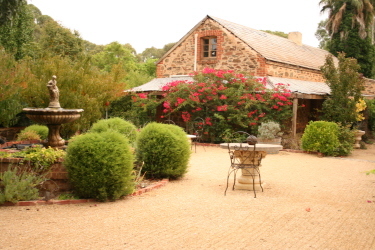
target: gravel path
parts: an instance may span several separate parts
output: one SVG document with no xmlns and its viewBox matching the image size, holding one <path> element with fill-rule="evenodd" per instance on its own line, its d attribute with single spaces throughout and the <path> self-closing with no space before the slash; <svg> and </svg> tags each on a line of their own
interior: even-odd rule
<svg viewBox="0 0 375 250">
<path fill-rule="evenodd" d="M 193 153 L 188 174 L 181 180 L 171 181 L 165 186 L 140 196 L 128 197 L 120 201 L 104 203 L 88 203 L 72 205 L 51 205 L 24 207 L 0 207 L 0 249 L 243 249 L 323 249 L 354 250 L 375 249 L 375 175 L 365 175 L 364 171 L 375 169 L 375 147 L 365 150 L 356 150 L 350 158 L 319 158 L 315 155 L 301 153 L 281 152 L 276 155 L 269 155 L 262 161 L 261 174 L 265 183 L 263 192 L 257 192 L 257 198 L 253 198 L 253 191 L 230 190 L 224 195 L 229 160 L 226 150 L 214 147 L 198 147 L 197 152 Z"/>
</svg>

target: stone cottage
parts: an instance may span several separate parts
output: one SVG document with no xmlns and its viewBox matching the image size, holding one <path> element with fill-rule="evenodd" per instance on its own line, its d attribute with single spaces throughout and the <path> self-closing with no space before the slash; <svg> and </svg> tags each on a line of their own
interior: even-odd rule
<svg viewBox="0 0 375 250">
<path fill-rule="evenodd" d="M 316 110 L 321 108 L 321 104 L 330 91 L 319 69 L 325 62 L 328 51 L 302 44 L 302 34 L 298 32 L 289 33 L 288 39 L 284 38 L 211 16 L 206 16 L 171 48 L 157 63 L 157 78 L 148 83 L 133 89 L 135 91 L 160 91 L 162 86 L 167 83 L 179 79 L 189 79 L 189 74 L 195 71 L 200 71 L 207 67 L 218 69 L 233 70 L 252 74 L 257 77 L 265 77 L 270 88 L 278 83 L 289 84 L 293 99 L 292 133 L 302 132 L 309 120 L 315 120 L 317 115 Z M 374 95 L 375 89 L 369 80 L 366 94 Z M 296 108 L 303 104 L 303 109 Z"/>
</svg>

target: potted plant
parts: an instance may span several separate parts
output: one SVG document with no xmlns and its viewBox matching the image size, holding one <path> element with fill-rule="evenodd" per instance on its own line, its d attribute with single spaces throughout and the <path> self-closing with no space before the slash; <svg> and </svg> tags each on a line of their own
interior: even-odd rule
<svg viewBox="0 0 375 250">
<path fill-rule="evenodd" d="M 264 122 L 259 126 L 258 131 L 258 143 L 267 144 L 274 144 L 281 145 L 281 137 L 283 133 L 281 131 L 280 124 L 276 122 L 272 121 L 267 121 L 269 122 Z"/>
</svg>

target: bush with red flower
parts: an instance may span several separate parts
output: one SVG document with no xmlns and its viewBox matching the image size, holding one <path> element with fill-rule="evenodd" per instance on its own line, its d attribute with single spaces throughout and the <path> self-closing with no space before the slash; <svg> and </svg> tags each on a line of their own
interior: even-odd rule
<svg viewBox="0 0 375 250">
<path fill-rule="evenodd" d="M 240 74 L 230 70 L 218 70 L 207 68 L 202 71 L 193 75 L 193 81 L 173 81 L 163 87 L 162 89 L 164 93 L 161 99 L 157 99 L 154 95 L 149 95 L 138 93 L 128 93 L 128 100 L 132 100 L 132 104 L 128 106 L 132 111 L 132 115 L 138 119 L 143 116 L 150 118 L 150 115 L 155 114 L 157 104 L 162 110 L 161 118 L 167 117 L 173 113 L 177 113 L 185 123 L 192 123 L 198 117 L 204 120 L 203 128 L 204 126 L 205 141 L 216 142 L 222 141 L 222 134 L 242 130 L 256 135 L 258 126 L 261 122 L 271 120 L 282 124 L 286 119 L 290 119 L 292 114 L 290 94 L 285 85 L 279 84 L 272 89 L 266 88 L 266 78 L 260 78 L 256 79 L 252 76 L 248 75 Z M 125 119 L 129 119 L 129 113 Z"/>
<path fill-rule="evenodd" d="M 250 75 L 239 74 L 229 70 L 218 70 L 207 68 L 201 72 L 194 75 L 194 81 L 175 81 L 170 83 L 163 87 L 163 113 L 166 115 L 176 112 L 181 112 L 182 119 L 186 122 L 190 122 L 199 117 L 205 120 L 204 128 L 209 134 L 212 141 L 221 141 L 221 133 L 231 131 L 244 130 L 249 132 L 256 133 L 257 125 L 266 120 L 270 120 L 277 121 L 281 123 L 286 119 L 290 118 L 292 113 L 291 107 L 290 93 L 284 85 L 278 84 L 272 89 L 266 89 L 266 78 L 256 79 Z"/>
</svg>

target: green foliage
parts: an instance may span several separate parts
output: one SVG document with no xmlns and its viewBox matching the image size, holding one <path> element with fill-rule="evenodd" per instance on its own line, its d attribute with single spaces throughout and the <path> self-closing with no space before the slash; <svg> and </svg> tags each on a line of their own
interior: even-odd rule
<svg viewBox="0 0 375 250">
<path fill-rule="evenodd" d="M 32 40 L 33 27 L 36 25 L 33 22 L 33 17 L 30 9 L 27 5 L 23 5 L 18 8 L 17 15 L 13 18 L 12 22 L 4 23 L 0 22 L 0 46 L 3 46 L 6 51 L 12 53 L 17 60 L 22 58 L 28 54 L 29 45 Z M 2 9 L 0 12 L 0 17 L 1 15 Z M 8 0 L 4 2 L 9 2 Z M 1 7 L 1 0 L 0 5 Z"/>
<path fill-rule="evenodd" d="M 102 70 L 109 72 L 111 71 L 113 65 L 121 63 L 125 70 L 128 71 L 134 70 L 136 67 L 136 57 L 128 47 L 117 42 L 112 42 L 104 47 L 103 51 L 98 53 L 93 56 L 93 63 L 97 66 Z"/>
<path fill-rule="evenodd" d="M 167 84 L 161 89 L 165 92 L 161 100 L 163 116 L 159 117 L 163 119 L 174 113 L 179 114 L 184 122 L 189 122 L 199 118 L 204 119 L 204 134 L 212 141 L 218 142 L 222 140 L 220 135 L 226 130 L 236 131 L 241 130 L 255 133 L 257 124 L 265 120 L 273 120 L 282 123 L 285 119 L 290 119 L 292 112 L 289 92 L 284 85 L 278 84 L 274 89 L 270 90 L 265 87 L 265 78 L 254 79 L 251 75 L 238 74 L 231 70 L 218 70 L 206 68 L 201 72 L 197 73 L 194 77 L 194 81 L 174 81 Z M 147 97 L 151 96 L 143 93 L 133 100 L 142 106 L 154 105 L 154 100 Z"/>
<path fill-rule="evenodd" d="M 17 141 L 25 141 L 36 140 L 40 140 L 40 138 L 39 134 L 35 131 L 30 130 L 28 131 L 21 131 L 17 136 Z"/>
<path fill-rule="evenodd" d="M 372 42 L 371 36 L 373 27 L 372 26 L 375 13 L 374 10 L 374 2 L 365 0 L 358 1 L 358 0 L 341 1 L 327 0 L 323 0 L 319 3 L 323 5 L 322 12 L 328 10 L 329 14 L 328 19 L 326 24 L 326 28 L 331 37 L 330 41 L 327 44 L 328 49 L 332 54 L 336 56 L 341 52 L 345 53 L 348 57 L 356 58 L 360 67 L 360 71 L 364 76 L 369 77 L 374 76 L 375 62 L 375 48 Z"/>
<path fill-rule="evenodd" d="M 15 203 L 19 201 L 26 200 L 30 200 L 37 199 L 39 192 L 37 186 L 41 184 L 45 179 L 41 176 L 35 175 L 34 173 L 26 172 L 22 172 L 17 168 L 9 168 L 8 170 L 0 174 L 0 204 L 7 202 L 11 202 Z"/>
<path fill-rule="evenodd" d="M 125 95 L 118 99 L 113 101 L 110 106 L 108 112 L 110 117 L 120 117 L 130 121 L 138 127 L 143 127 L 147 123 L 155 120 L 157 106 L 159 105 L 159 101 L 156 98 L 156 96 L 148 96 L 148 101 L 147 105 L 144 104 L 144 100 L 138 95 L 142 95 L 134 92 L 127 92 Z M 145 96 L 147 94 L 142 94 Z"/>
<path fill-rule="evenodd" d="M 366 103 L 368 112 L 368 124 L 369 128 L 371 131 L 375 131 L 375 99 L 369 100 L 371 99 L 365 99 Z"/>
<path fill-rule="evenodd" d="M 354 148 L 355 139 L 355 135 L 354 130 L 352 130 L 347 126 L 343 126 L 339 124 L 339 133 L 338 137 L 340 144 L 337 149 L 337 152 L 335 152 L 335 155 L 340 156 L 345 156 L 349 155 Z"/>
<path fill-rule="evenodd" d="M 14 19 L 16 18 L 18 14 L 20 9 L 26 4 L 27 4 L 26 0 L 1 0 L 0 3 L 0 24 L 12 24 Z"/>
<path fill-rule="evenodd" d="M 276 35 L 284 38 L 288 38 L 288 34 L 285 33 L 281 31 L 277 31 L 265 30 L 260 30 L 266 32 L 270 34 Z"/>
<path fill-rule="evenodd" d="M 146 174 L 146 176 L 154 178 L 170 178 L 175 179 L 181 177 L 186 173 L 191 152 L 186 133 L 179 127 L 175 125 L 155 123 L 154 122 L 146 125 L 141 131 L 138 137 L 137 146 L 137 160 L 140 162 L 144 162 L 143 170 Z"/>
<path fill-rule="evenodd" d="M 336 123 L 332 122 L 320 121 L 314 121 L 316 122 L 311 121 L 306 127 L 304 133 L 302 137 L 302 147 L 304 151 L 320 152 L 326 155 L 337 155 L 337 149 L 340 145 L 339 138 L 339 127 Z"/>
<path fill-rule="evenodd" d="M 22 111 L 23 106 L 22 93 L 27 87 L 28 81 L 34 79 L 28 67 L 27 63 L 23 62 L 16 62 L 12 55 L 0 49 L 0 108 L 1 112 L 0 119 L 0 124 L 6 127 L 11 126 L 17 123 L 18 119 L 16 115 Z"/>
<path fill-rule="evenodd" d="M 112 118 L 104 120 L 99 120 L 98 122 L 94 123 L 91 129 L 90 128 L 90 132 L 94 132 L 101 133 L 109 131 L 115 131 L 120 133 L 124 135 L 129 141 L 133 146 L 135 142 L 137 137 L 138 132 L 136 126 L 132 123 L 128 121 L 122 119 L 118 117 L 114 117 L 116 118 Z"/>
<path fill-rule="evenodd" d="M 361 92 L 364 88 L 364 78 L 358 73 L 359 67 L 355 59 L 349 58 L 345 58 L 345 54 L 340 53 L 338 57 L 338 67 L 336 67 L 332 56 L 327 56 L 325 64 L 320 68 L 331 90 L 331 93 L 327 100 L 324 101 L 322 110 L 323 112 L 323 119 L 329 121 L 340 123 L 344 125 L 352 125 L 357 122 L 357 112 L 356 105 L 361 97 Z"/>
<path fill-rule="evenodd" d="M 271 121 L 267 121 L 269 122 L 262 122 L 258 129 L 258 138 L 263 139 L 273 139 L 281 136 L 282 135 L 280 125 L 279 123 Z"/>
<path fill-rule="evenodd" d="M 177 43 L 168 43 L 170 44 L 166 44 L 162 49 L 158 49 L 154 47 L 148 48 L 146 48 L 140 55 L 142 63 L 143 62 L 145 62 L 149 60 L 149 59 L 153 59 L 157 60 L 159 59 L 175 45 Z"/>
<path fill-rule="evenodd" d="M 31 131 L 32 131 L 36 132 L 39 136 L 41 140 L 46 140 L 48 137 L 48 133 L 49 131 L 47 126 L 43 125 L 34 124 L 27 127 L 23 130 L 22 129 L 20 133 Z"/>
<path fill-rule="evenodd" d="M 65 157 L 65 151 L 57 149 L 51 148 L 52 147 L 47 148 L 37 145 L 38 146 L 29 147 L 19 152 L 13 154 L 13 157 L 22 157 L 23 159 L 22 163 L 30 165 L 31 171 L 39 174 L 43 174 L 48 172 L 51 168 L 53 164 L 59 159 Z"/>
<path fill-rule="evenodd" d="M 94 198 L 102 201 L 119 199 L 121 196 L 129 194 L 133 191 L 134 183 L 132 174 L 133 164 L 133 156 L 128 141 L 123 134 L 113 131 L 99 133 L 89 133 L 78 136 L 68 145 L 67 152 L 64 163 L 69 174 L 69 178 L 74 188 L 74 193 L 83 198 Z"/>
<path fill-rule="evenodd" d="M 62 136 L 67 138 L 71 136 L 78 130 L 85 131 L 89 129 L 91 125 L 102 117 L 105 109 L 105 103 L 116 99 L 123 91 L 125 85 L 121 80 L 125 72 L 119 67 L 115 68 L 109 73 L 105 72 L 101 72 L 91 65 L 89 60 L 82 58 L 72 61 L 66 57 L 57 57 L 43 58 L 28 61 L 31 70 L 35 75 L 34 79 L 30 79 L 27 90 L 23 94 L 23 100 L 28 103 L 28 106 L 42 108 L 48 106 L 49 100 L 48 92 L 46 85 L 53 75 L 57 75 L 57 82 L 60 92 L 60 103 L 62 108 L 69 109 L 73 109 L 82 108 L 84 111 L 79 119 L 74 122 L 63 125 Z"/>
</svg>

